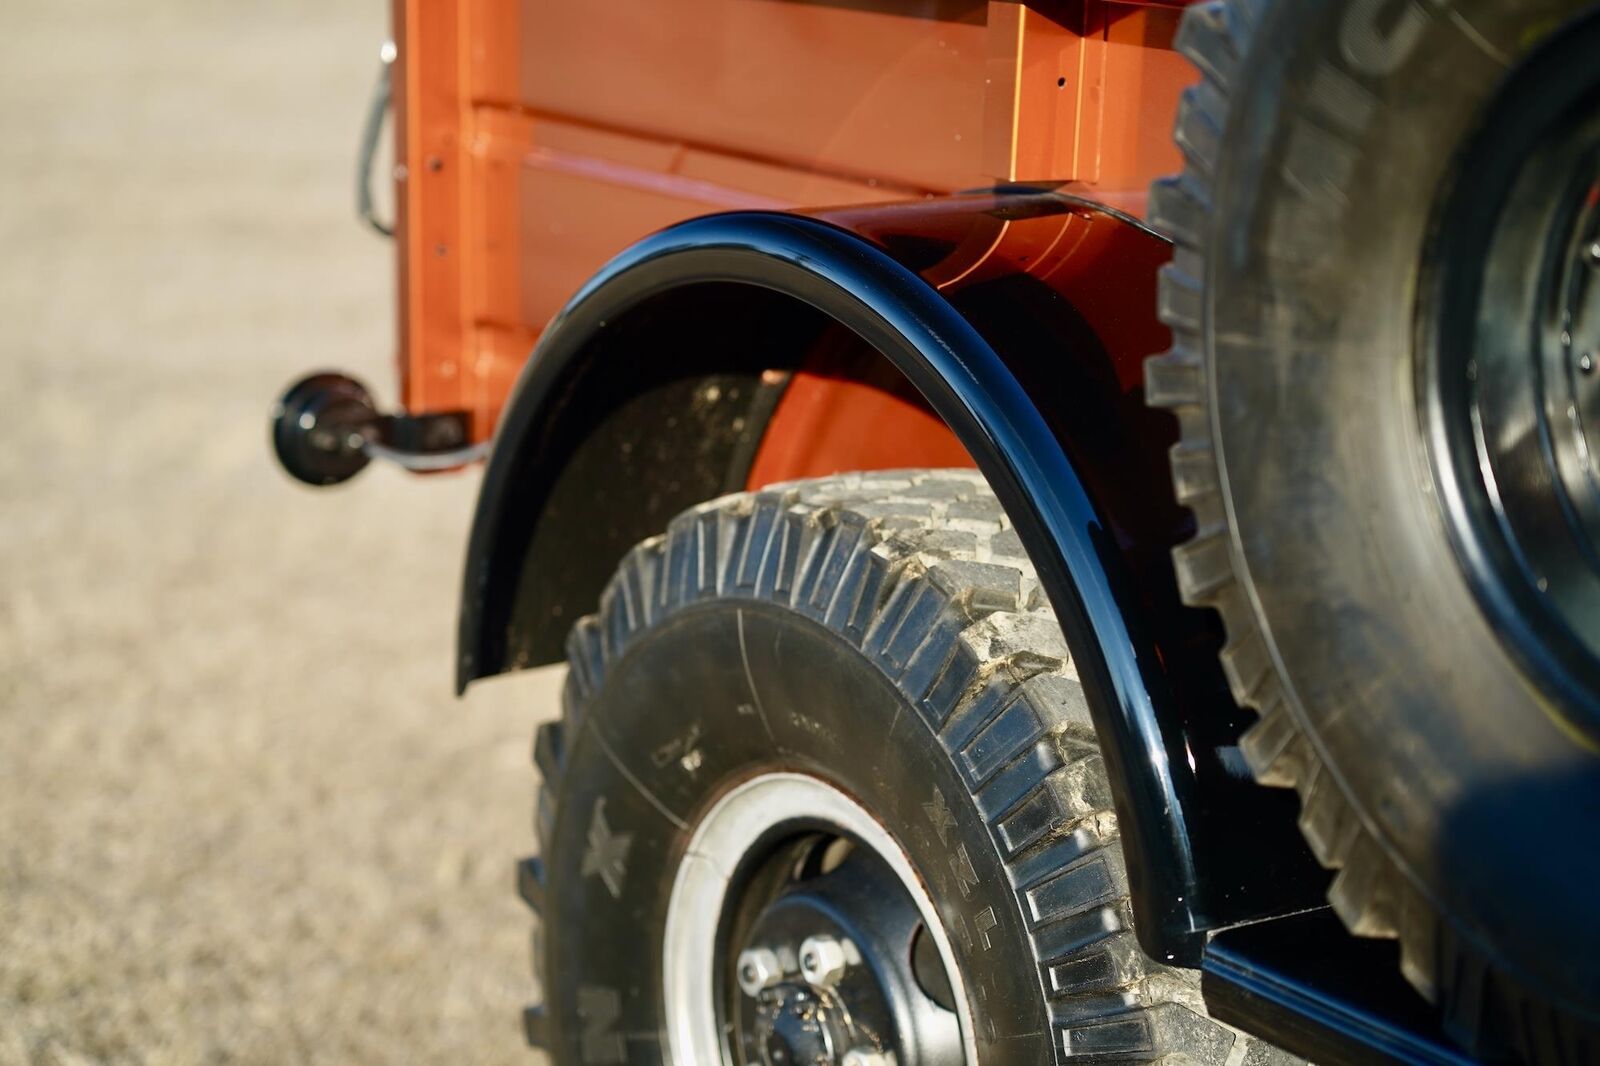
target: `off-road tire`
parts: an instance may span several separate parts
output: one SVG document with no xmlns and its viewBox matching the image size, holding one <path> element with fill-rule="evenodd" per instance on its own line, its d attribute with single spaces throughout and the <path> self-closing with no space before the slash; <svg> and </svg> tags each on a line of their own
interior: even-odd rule
<svg viewBox="0 0 1600 1066">
<path fill-rule="evenodd" d="M 1261 714 L 1242 746 L 1259 782 L 1298 790 L 1304 834 L 1322 863 L 1338 870 L 1329 899 L 1348 927 L 1361 935 L 1398 936 L 1406 978 L 1442 1007 L 1447 1026 L 1475 1053 L 1563 1063 L 1600 1061 L 1600 909 L 1593 903 L 1600 858 L 1593 827 L 1600 805 L 1600 762 L 1570 726 L 1538 696 L 1477 604 L 1441 519 L 1413 364 L 1433 221 L 1456 183 L 1488 179 L 1455 171 L 1457 152 L 1474 140 L 1507 70 L 1551 41 L 1584 4 L 1578 0 L 1216 0 L 1186 10 L 1177 43 L 1204 77 L 1184 95 L 1175 133 L 1186 169 L 1152 189 L 1151 222 L 1175 238 L 1175 257 L 1161 277 L 1160 317 L 1175 333 L 1172 351 L 1147 363 L 1147 399 L 1178 414 L 1182 434 L 1171 461 L 1178 498 L 1196 513 L 1198 535 L 1174 553 L 1185 602 L 1218 609 L 1228 634 L 1222 662 L 1237 700 Z"/>
<path fill-rule="evenodd" d="M 661 1063 L 661 939 L 673 864 L 699 813 L 730 784 L 760 769 L 789 769 L 822 776 L 881 817 L 919 870 L 956 953 L 984 1065 L 1080 1062 L 1286 1063 L 1297 1060 L 1206 1017 L 1196 975 L 1145 959 L 1130 924 L 1129 891 L 1105 774 L 1081 686 L 1057 624 L 1017 538 L 982 478 L 969 470 L 849 474 L 729 496 L 691 509 L 628 555 L 602 597 L 599 611 L 571 630 L 562 717 L 537 731 L 539 857 L 520 864 L 518 890 L 539 917 L 534 956 L 547 1002 L 526 1012 L 526 1036 L 562 1064 Z M 626 867 L 608 891 L 584 860 L 601 800 L 609 837 L 630 833 Z"/>
</svg>

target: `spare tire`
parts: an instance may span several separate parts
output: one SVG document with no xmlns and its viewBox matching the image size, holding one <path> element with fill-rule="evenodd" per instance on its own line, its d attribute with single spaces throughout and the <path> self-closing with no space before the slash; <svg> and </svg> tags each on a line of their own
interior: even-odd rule
<svg viewBox="0 0 1600 1066">
<path fill-rule="evenodd" d="M 1305 834 L 1323 863 L 1340 869 L 1329 898 L 1353 932 L 1400 937 L 1403 970 L 1475 1052 L 1565 1063 L 1600 1059 L 1600 474 L 1600 141 L 1600 9 L 1572 0 L 1234 0 L 1189 8 L 1178 41 L 1205 77 L 1184 96 L 1176 133 L 1187 169 L 1154 187 L 1150 216 L 1177 244 L 1162 280 L 1161 316 L 1175 333 L 1172 351 L 1147 363 L 1148 398 L 1180 417 L 1173 479 L 1199 528 L 1174 556 L 1185 600 L 1220 610 L 1228 635 L 1222 661 L 1237 698 L 1261 714 L 1244 745 L 1258 780 L 1299 790 Z"/>
</svg>

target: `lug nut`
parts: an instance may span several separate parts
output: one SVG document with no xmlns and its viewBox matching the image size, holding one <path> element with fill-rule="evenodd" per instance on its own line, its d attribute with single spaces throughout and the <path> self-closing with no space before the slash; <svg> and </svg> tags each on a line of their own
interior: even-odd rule
<svg viewBox="0 0 1600 1066">
<path fill-rule="evenodd" d="M 854 944 L 847 939 L 843 940 L 824 935 L 807 938 L 801 945 L 799 955 L 801 973 L 809 984 L 821 987 L 831 986 L 839 980 L 849 966 L 860 962 L 860 955 Z"/>
<path fill-rule="evenodd" d="M 893 1054 L 872 1049 L 856 1048 L 848 1051 L 843 1058 L 841 1066 L 894 1066 L 895 1060 Z"/>
<path fill-rule="evenodd" d="M 783 969 L 775 953 L 765 948 L 754 948 L 743 951 L 737 961 L 737 980 L 742 991 L 748 996 L 754 998 L 763 990 L 776 984 L 783 978 Z"/>
</svg>

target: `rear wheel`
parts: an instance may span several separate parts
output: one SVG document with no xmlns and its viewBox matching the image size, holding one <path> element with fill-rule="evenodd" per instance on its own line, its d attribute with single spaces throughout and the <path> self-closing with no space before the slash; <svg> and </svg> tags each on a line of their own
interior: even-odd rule
<svg viewBox="0 0 1600 1066">
<path fill-rule="evenodd" d="M 544 858 L 522 865 L 521 891 L 541 917 L 536 956 L 548 1002 L 527 1014 L 529 1038 L 563 1063 L 950 1065 L 1151 1060 L 1180 1051 L 1201 1064 L 1289 1062 L 1285 1056 L 1205 1017 L 1196 976 L 1145 960 L 1134 937 L 1115 817 L 1080 682 L 1027 558 L 982 479 L 969 471 L 856 474 L 728 497 L 691 510 L 628 556 L 593 615 L 573 629 L 562 720 L 541 728 L 535 750 L 544 778 L 537 817 Z"/>
</svg>

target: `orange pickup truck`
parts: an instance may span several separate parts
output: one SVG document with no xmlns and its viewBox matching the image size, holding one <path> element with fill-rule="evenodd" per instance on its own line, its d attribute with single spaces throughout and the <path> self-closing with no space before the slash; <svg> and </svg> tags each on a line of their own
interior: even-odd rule
<svg viewBox="0 0 1600 1066">
<path fill-rule="evenodd" d="M 486 464 L 464 565 L 458 683 L 565 659 L 563 715 L 537 732 L 539 855 L 517 865 L 546 1002 L 525 1012 L 527 1038 L 565 1064 L 932 1066 L 1102 1062 L 1600 1062 L 1600 304 L 1600 8 L 1585 0 L 591 0 L 399 0 L 361 152 L 359 209 L 395 242 L 399 323 L 397 405 L 331 370 L 301 379 L 275 405 L 271 441 L 285 470 L 313 486 L 344 482 L 375 458 L 423 472 Z M 393 222 L 373 213 L 372 159 L 390 112 L 395 146 Z"/>
</svg>

